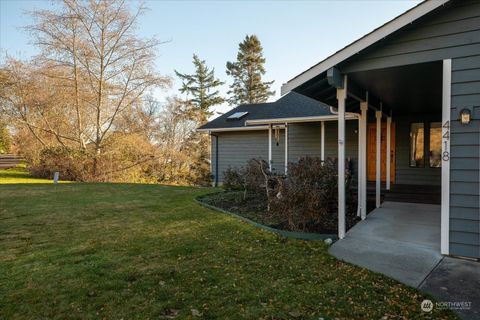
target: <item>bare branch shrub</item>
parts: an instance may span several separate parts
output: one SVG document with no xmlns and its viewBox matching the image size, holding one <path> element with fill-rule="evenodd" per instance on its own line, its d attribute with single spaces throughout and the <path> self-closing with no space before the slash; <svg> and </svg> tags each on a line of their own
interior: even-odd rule
<svg viewBox="0 0 480 320">
<path fill-rule="evenodd" d="M 323 229 L 332 230 L 336 230 L 337 224 L 338 185 L 337 160 L 328 159 L 323 164 L 320 158 L 308 157 L 299 160 L 298 163 L 290 163 L 288 169 L 288 177 L 284 178 L 276 177 L 275 192 L 269 193 L 269 207 L 268 216 L 285 222 L 289 230 L 304 231 L 313 227 L 311 226 L 319 226 Z M 346 163 L 346 185 L 347 193 L 350 188 L 351 178 L 351 174 L 349 162 Z M 347 196 L 350 202 L 351 197 Z"/>
</svg>

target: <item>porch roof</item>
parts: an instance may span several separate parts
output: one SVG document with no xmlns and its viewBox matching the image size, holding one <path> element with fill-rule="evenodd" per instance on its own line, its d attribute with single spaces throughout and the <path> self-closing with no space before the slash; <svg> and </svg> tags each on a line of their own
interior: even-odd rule
<svg viewBox="0 0 480 320">
<path fill-rule="evenodd" d="M 270 103 L 250 104 L 241 105 L 231 110 L 202 126 L 197 130 L 202 131 L 238 131 L 243 130 L 266 129 L 265 126 L 259 126 L 262 124 L 266 124 L 274 122 L 281 123 L 286 123 L 285 119 L 311 118 L 328 117 L 336 117 L 336 115 L 329 106 L 323 103 L 295 92 L 291 92 L 278 100 Z M 229 119 L 230 116 L 238 112 L 248 112 L 246 115 L 237 119 Z M 274 121 L 281 119 L 280 121 Z"/>
<path fill-rule="evenodd" d="M 451 0 L 426 0 L 388 22 L 364 36 L 343 48 L 330 56 L 301 73 L 282 85 L 280 93 L 285 94 L 307 84 L 313 80 L 323 79 L 326 83 L 326 74 L 328 70 L 335 67 L 364 50 L 408 25 L 431 12 L 443 6 Z"/>
<path fill-rule="evenodd" d="M 368 101 L 368 106 L 374 110 L 381 110 L 385 116 L 389 116 L 393 113 L 408 115 L 412 113 L 437 113 L 441 104 L 441 84 L 442 66 L 441 61 L 426 62 L 414 64 L 400 64 L 382 69 L 376 66 L 372 66 L 367 69 L 347 69 L 353 60 L 358 62 L 359 54 L 387 46 L 386 38 L 391 40 L 411 30 L 410 25 L 414 22 L 418 23 L 422 19 L 431 13 L 440 11 L 451 0 L 426 0 L 418 5 L 363 37 L 285 83 L 282 87 L 282 93 L 293 91 L 297 92 L 332 106 L 337 106 L 337 89 L 344 87 L 343 76 L 347 74 L 347 98 L 345 102 L 345 112 L 359 112 L 359 102 Z"/>
</svg>

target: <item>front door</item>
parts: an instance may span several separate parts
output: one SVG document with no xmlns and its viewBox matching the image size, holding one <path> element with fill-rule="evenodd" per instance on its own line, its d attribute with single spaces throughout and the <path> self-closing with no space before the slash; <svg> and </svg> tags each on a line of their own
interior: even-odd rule
<svg viewBox="0 0 480 320">
<path fill-rule="evenodd" d="M 368 148 L 367 147 L 368 155 L 368 181 L 375 181 L 376 177 L 376 123 L 368 123 L 368 136 L 367 140 Z M 381 132 L 381 181 L 386 181 L 386 130 L 386 123 L 382 123 Z M 395 183 L 395 124 L 391 122 L 391 172 L 390 179 L 391 183 Z"/>
</svg>

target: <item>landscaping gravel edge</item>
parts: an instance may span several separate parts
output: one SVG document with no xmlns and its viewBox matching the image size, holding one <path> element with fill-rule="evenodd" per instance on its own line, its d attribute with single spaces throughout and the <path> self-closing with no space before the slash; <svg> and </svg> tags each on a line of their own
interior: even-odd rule
<svg viewBox="0 0 480 320">
<path fill-rule="evenodd" d="M 194 198 L 195 202 L 202 206 L 237 218 L 254 226 L 270 232 L 272 232 L 287 238 L 299 239 L 304 240 L 324 240 L 329 238 L 333 240 L 333 241 L 337 240 L 337 235 L 333 234 L 323 234 L 315 233 L 299 232 L 287 231 L 273 228 L 259 223 L 235 213 L 214 206 L 206 203 L 201 200 L 204 197 L 209 195 L 204 195 Z"/>
</svg>

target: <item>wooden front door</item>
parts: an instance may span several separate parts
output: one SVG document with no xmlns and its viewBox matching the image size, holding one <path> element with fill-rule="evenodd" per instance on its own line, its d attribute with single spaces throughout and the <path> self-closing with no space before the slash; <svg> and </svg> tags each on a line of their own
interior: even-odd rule
<svg viewBox="0 0 480 320">
<path fill-rule="evenodd" d="M 367 158 L 368 174 L 368 181 L 375 181 L 376 177 L 376 123 L 368 123 L 368 135 L 367 139 L 368 149 L 367 147 L 368 154 Z M 386 130 L 386 123 L 382 123 L 381 134 L 381 181 L 386 181 Z M 390 179 L 391 183 L 395 183 L 395 124 L 391 122 L 391 172 Z"/>
</svg>

